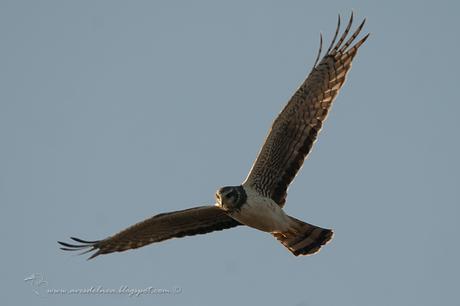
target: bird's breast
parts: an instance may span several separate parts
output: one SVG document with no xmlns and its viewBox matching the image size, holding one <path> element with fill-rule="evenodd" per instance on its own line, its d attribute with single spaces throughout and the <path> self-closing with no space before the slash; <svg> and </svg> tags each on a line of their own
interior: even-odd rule
<svg viewBox="0 0 460 306">
<path fill-rule="evenodd" d="M 289 222 L 288 216 L 284 212 L 274 201 L 268 198 L 256 195 L 252 195 L 249 193 L 246 203 L 237 211 L 231 213 L 231 217 L 248 226 L 267 232 L 283 232 L 287 231 Z"/>
</svg>

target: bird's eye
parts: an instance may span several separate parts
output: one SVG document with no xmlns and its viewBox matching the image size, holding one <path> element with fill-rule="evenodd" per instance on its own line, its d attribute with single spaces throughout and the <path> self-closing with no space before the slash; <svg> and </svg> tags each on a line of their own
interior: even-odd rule
<svg viewBox="0 0 460 306">
<path fill-rule="evenodd" d="M 226 194 L 225 197 L 227 198 L 231 198 L 233 193 L 234 192 L 230 192 Z"/>
</svg>

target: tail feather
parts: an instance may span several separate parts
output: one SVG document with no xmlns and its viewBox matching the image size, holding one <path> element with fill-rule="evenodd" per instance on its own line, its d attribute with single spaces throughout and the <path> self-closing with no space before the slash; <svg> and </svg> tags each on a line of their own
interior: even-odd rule
<svg viewBox="0 0 460 306">
<path fill-rule="evenodd" d="M 329 229 L 326 229 L 309 224 L 292 217 L 290 217 L 292 221 L 292 226 L 287 232 L 279 233 L 273 233 L 274 236 L 287 248 L 296 256 L 303 255 L 311 255 L 316 253 L 320 250 L 322 246 L 329 242 L 333 236 L 333 231 Z"/>
</svg>

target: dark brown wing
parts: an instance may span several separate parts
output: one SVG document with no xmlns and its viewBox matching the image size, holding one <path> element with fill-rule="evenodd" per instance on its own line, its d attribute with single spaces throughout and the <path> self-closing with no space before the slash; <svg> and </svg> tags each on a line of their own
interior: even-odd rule
<svg viewBox="0 0 460 306">
<path fill-rule="evenodd" d="M 321 45 L 314 67 L 308 77 L 296 92 L 274 122 L 263 146 L 247 178 L 243 184 L 252 187 L 259 193 L 272 199 L 282 207 L 285 203 L 288 187 L 302 165 L 307 155 L 310 151 L 315 141 L 334 99 L 344 83 L 347 73 L 351 67 L 351 63 L 359 48 L 365 41 L 369 34 L 350 47 L 364 25 L 365 19 L 349 39 L 345 42 L 353 21 L 353 13 L 346 28 L 338 42 L 334 45 L 340 26 L 340 16 L 334 39 L 322 60 L 316 65 L 321 53 Z"/>
<path fill-rule="evenodd" d="M 217 231 L 234 227 L 242 224 L 227 215 L 224 211 L 214 206 L 202 206 L 184 210 L 160 214 L 138 223 L 122 231 L 115 235 L 99 241 L 87 241 L 72 237 L 71 239 L 81 244 L 73 244 L 57 241 L 62 246 L 61 249 L 69 251 L 80 250 L 86 250 L 83 254 L 88 252 L 97 251 L 88 258 L 90 259 L 102 254 L 118 252 L 141 247 L 149 244 L 169 239 L 208 233 L 213 231 Z"/>
</svg>

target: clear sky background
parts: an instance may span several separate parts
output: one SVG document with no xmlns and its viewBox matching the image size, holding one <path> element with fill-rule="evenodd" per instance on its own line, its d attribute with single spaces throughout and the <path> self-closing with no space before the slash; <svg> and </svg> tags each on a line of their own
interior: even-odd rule
<svg viewBox="0 0 460 306">
<path fill-rule="evenodd" d="M 0 6 L 0 225 L 2 236 L 0 292 L 2 305 L 291 305 L 458 305 L 460 212 L 459 80 L 458 4 L 454 1 L 72 1 L 1 1 Z M 289 191 L 286 212 L 311 223 L 336 229 L 335 239 L 316 256 L 296 258 L 268 234 L 244 227 L 185 239 L 176 239 L 128 252 L 99 257 L 91 261 L 59 250 L 56 241 L 75 236 L 90 240 L 101 239 L 157 213 L 213 203 L 214 193 L 220 186 L 239 184 L 245 178 L 273 120 L 312 67 L 322 31 L 327 46 L 334 32 L 338 12 L 347 17 L 353 8 L 357 22 L 367 16 L 365 31 L 373 33 L 357 56 L 347 82 L 339 95 L 315 147 Z M 180 288 L 180 293 L 134 297 L 123 294 L 50 295 L 45 289 L 81 289 L 100 286 L 106 289 Z M 24 279 L 35 273 L 43 278 L 43 284 L 35 288 Z"/>
</svg>

